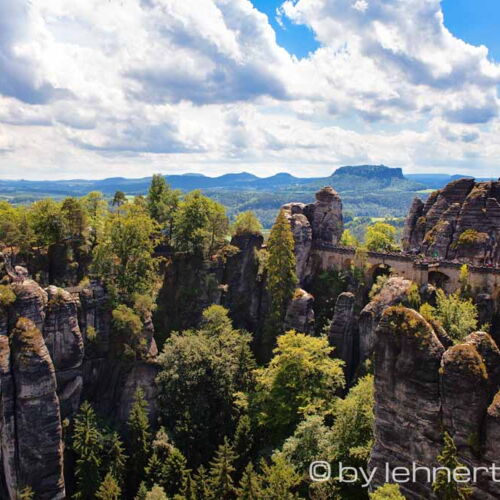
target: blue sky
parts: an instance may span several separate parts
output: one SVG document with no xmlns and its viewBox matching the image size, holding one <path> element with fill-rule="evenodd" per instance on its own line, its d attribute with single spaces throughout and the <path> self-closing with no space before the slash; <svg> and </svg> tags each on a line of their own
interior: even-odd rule
<svg viewBox="0 0 500 500">
<path fill-rule="evenodd" d="M 500 0 L 441 0 L 445 19 L 445 24 L 451 32 L 465 41 L 474 45 L 486 45 L 490 51 L 490 58 L 500 62 Z M 254 6 L 267 15 L 276 33 L 278 43 L 290 52 L 300 58 L 305 57 L 319 46 L 312 31 L 303 25 L 297 25 L 286 19 L 282 20 L 282 26 L 277 21 L 276 12 L 283 2 L 282 0 L 251 0 Z"/>
<path fill-rule="evenodd" d="M 210 175 L 246 171 L 264 176 L 281 172 L 314 177 L 327 175 L 342 165 L 383 164 L 403 168 L 405 172 L 440 172 L 490 176 L 500 176 L 500 0 L 289 0 L 239 0 L 87 0 L 80 2 L 45 0 L 0 0 L 0 178 L 45 179 L 139 177 L 161 172 L 166 174 L 200 172 Z"/>
</svg>

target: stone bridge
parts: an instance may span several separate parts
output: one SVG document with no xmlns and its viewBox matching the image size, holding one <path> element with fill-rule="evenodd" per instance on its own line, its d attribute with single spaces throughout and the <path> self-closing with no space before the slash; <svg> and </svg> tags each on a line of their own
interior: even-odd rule
<svg viewBox="0 0 500 500">
<path fill-rule="evenodd" d="M 369 284 L 373 283 L 378 275 L 392 273 L 409 279 L 420 285 L 431 283 L 438 286 L 449 293 L 456 291 L 460 287 L 459 279 L 462 263 L 436 260 L 425 260 L 417 256 L 401 253 L 366 252 L 366 277 Z M 325 243 L 314 243 L 312 255 L 315 267 L 324 270 L 330 269 L 347 270 L 356 262 L 356 249 L 345 247 L 341 247 Z M 473 289 L 479 293 L 488 293 L 495 298 L 500 299 L 500 267 L 480 267 L 468 264 L 469 272 L 469 282 Z"/>
</svg>

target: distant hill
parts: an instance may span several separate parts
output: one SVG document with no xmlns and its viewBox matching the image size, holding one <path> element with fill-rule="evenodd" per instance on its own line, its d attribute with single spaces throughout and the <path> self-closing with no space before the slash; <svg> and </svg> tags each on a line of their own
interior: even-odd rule
<svg viewBox="0 0 500 500">
<path fill-rule="evenodd" d="M 401 168 L 392 168 L 382 165 L 342 166 L 326 177 L 306 178 L 296 177 L 288 173 L 282 173 L 262 178 L 247 172 L 233 173 L 212 177 L 197 173 L 165 176 L 170 185 L 185 192 L 200 188 L 207 195 L 216 199 L 226 206 L 231 217 L 244 210 L 254 210 L 261 219 L 265 227 L 270 227 L 280 206 L 290 201 L 309 202 L 314 198 L 314 194 L 320 187 L 331 185 L 341 194 L 347 218 L 359 216 L 370 217 L 404 217 L 415 195 L 426 198 L 426 190 L 441 188 L 456 177 L 443 174 L 414 174 L 404 175 Z M 101 180 L 86 180 L 78 179 L 62 181 L 54 181 L 0 180 L 0 199 L 6 199 L 16 203 L 25 203 L 44 197 L 52 197 L 58 199 L 68 196 L 82 196 L 91 191 L 101 191 L 110 199 L 118 189 L 129 195 L 146 194 L 152 177 L 133 179 L 116 177 Z"/>
<path fill-rule="evenodd" d="M 448 183 L 461 178 L 474 178 L 471 176 L 464 175 L 430 174 L 406 174 L 405 176 L 406 178 L 425 185 L 429 189 L 440 189 L 444 187 Z M 491 178 L 475 178 L 478 182 L 495 180 L 497 179 Z"/>
</svg>

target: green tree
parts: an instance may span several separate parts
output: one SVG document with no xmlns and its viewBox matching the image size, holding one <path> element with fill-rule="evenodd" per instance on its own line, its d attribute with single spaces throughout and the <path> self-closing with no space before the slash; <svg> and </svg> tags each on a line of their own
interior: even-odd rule
<svg viewBox="0 0 500 500">
<path fill-rule="evenodd" d="M 207 231 L 208 235 L 206 247 L 207 256 L 212 256 L 222 247 L 227 243 L 227 239 L 229 232 L 229 220 L 227 216 L 225 207 L 222 205 L 214 201 L 209 199 L 208 210 Z"/>
<path fill-rule="evenodd" d="M 75 418 L 72 444 L 72 448 L 76 456 L 75 476 L 76 478 L 76 489 L 75 498 L 82 500 L 93 500 L 96 489 L 101 481 L 101 473 L 103 442 L 103 438 L 98 426 L 97 418 L 93 408 L 86 400 L 81 406 L 79 412 Z"/>
<path fill-rule="evenodd" d="M 20 210 L 9 203 L 5 201 L 0 201 L 0 242 L 1 242 L 8 246 L 15 246 L 19 244 L 21 238 L 20 227 Z"/>
<path fill-rule="evenodd" d="M 250 416 L 243 414 L 239 418 L 232 444 L 237 457 L 235 463 L 236 473 L 236 477 L 241 477 L 243 470 L 243 468 L 251 459 L 254 441 Z"/>
<path fill-rule="evenodd" d="M 464 469 L 465 466 L 459 462 L 457 455 L 457 449 L 451 436 L 445 431 L 444 438 L 444 445 L 441 453 L 437 458 L 438 462 L 445 470 L 442 469 L 438 471 L 435 482 L 433 484 L 433 491 L 440 500 L 466 500 L 471 497 L 472 492 L 471 488 L 455 481 L 453 473 L 459 468 Z"/>
<path fill-rule="evenodd" d="M 84 240 L 88 222 L 86 212 L 81 201 L 73 197 L 68 197 L 62 202 L 61 211 L 64 221 L 65 236 L 72 239 L 80 240 Z"/>
<path fill-rule="evenodd" d="M 353 235 L 349 229 L 345 229 L 341 237 L 340 241 L 340 245 L 348 247 L 357 248 L 360 244 L 358 239 Z"/>
<path fill-rule="evenodd" d="M 285 441 L 282 448 L 282 452 L 287 461 L 300 471 L 307 471 L 310 463 L 319 460 L 325 460 L 331 464 L 333 469 L 341 462 L 345 466 L 367 469 L 373 438 L 374 417 L 373 412 L 374 397 L 373 392 L 373 376 L 366 376 L 360 380 L 349 392 L 345 398 L 335 400 L 331 414 L 325 419 L 322 415 L 312 414 L 307 416 L 296 428 L 294 434 Z M 365 494 L 362 484 L 358 482 L 353 484 L 341 484 L 337 487 L 339 495 L 343 498 L 364 498 Z M 326 426 L 325 420 L 330 421 L 333 416 L 333 426 Z M 318 489 L 317 484 L 314 489 Z"/>
<path fill-rule="evenodd" d="M 112 205 L 115 206 L 119 207 L 123 205 L 128 201 L 124 192 L 118 190 L 115 193 L 112 201 Z"/>
<path fill-rule="evenodd" d="M 157 226 L 145 211 L 133 205 L 127 205 L 124 209 L 108 215 L 102 240 L 94 250 L 94 256 L 92 272 L 102 278 L 116 303 L 132 304 L 134 294 L 151 295 L 156 285 L 158 262 L 153 256 L 156 241 L 153 236 L 157 231 Z"/>
<path fill-rule="evenodd" d="M 196 486 L 196 496 L 197 500 L 211 500 L 213 497 L 210 487 L 210 480 L 207 472 L 204 466 L 200 466 L 197 471 L 194 477 L 194 481 Z"/>
<path fill-rule="evenodd" d="M 187 470 L 184 475 L 184 480 L 181 492 L 183 500 L 197 500 L 196 489 L 196 485 L 191 473 L 191 471 Z"/>
<path fill-rule="evenodd" d="M 296 260 L 294 252 L 294 240 L 290 224 L 283 210 L 281 210 L 271 231 L 268 242 L 267 277 L 266 285 L 270 301 L 270 309 L 266 329 L 264 355 L 268 356 L 274 344 L 276 336 L 282 332 L 285 313 L 297 285 L 296 266 Z"/>
<path fill-rule="evenodd" d="M 442 290 L 438 290 L 436 297 L 436 309 L 426 305 L 421 310 L 425 317 L 430 315 L 430 319 L 434 319 L 440 322 L 444 329 L 455 342 L 459 342 L 476 329 L 478 325 L 478 313 L 477 308 L 473 303 L 471 299 L 465 299 L 461 298 L 459 293 L 447 295 Z"/>
<path fill-rule="evenodd" d="M 147 495 L 148 491 L 145 481 L 142 481 L 140 485 L 134 500 L 145 500 Z"/>
<path fill-rule="evenodd" d="M 260 500 L 263 498 L 263 494 L 261 480 L 259 476 L 255 471 L 253 466 L 250 461 L 246 467 L 241 478 L 237 492 L 237 496 L 238 500 Z"/>
<path fill-rule="evenodd" d="M 117 343 L 118 352 L 122 352 L 126 345 L 127 346 L 136 347 L 139 341 L 143 326 L 140 316 L 132 309 L 122 304 L 112 311 L 113 340 Z"/>
<path fill-rule="evenodd" d="M 118 483 L 112 475 L 111 473 L 108 473 L 96 493 L 95 498 L 99 500 L 121 500 L 121 489 L 118 484 Z"/>
<path fill-rule="evenodd" d="M 47 198 L 35 202 L 30 206 L 29 213 L 30 224 L 36 239 L 35 244 L 43 247 L 47 247 L 63 240 L 65 235 L 65 220 L 60 204 L 49 198 Z"/>
<path fill-rule="evenodd" d="M 263 496 L 267 500 L 295 500 L 301 498 L 295 491 L 301 483 L 301 477 L 290 463 L 286 461 L 285 457 L 280 453 L 275 453 L 270 464 L 264 461 L 260 462 L 262 471 L 261 476 L 264 485 Z"/>
<path fill-rule="evenodd" d="M 89 227 L 88 236 L 90 245 L 92 249 L 97 245 L 101 238 L 104 230 L 105 220 L 107 212 L 107 204 L 102 193 L 96 191 L 92 191 L 82 198 L 82 203 L 87 215 Z"/>
<path fill-rule="evenodd" d="M 261 235 L 263 228 L 261 223 L 253 211 L 246 211 L 238 214 L 234 222 L 231 227 L 231 233 L 234 235 L 250 234 L 254 234 Z"/>
<path fill-rule="evenodd" d="M 470 284 L 469 268 L 467 264 L 463 264 L 460 269 L 459 279 L 460 287 L 459 294 L 460 292 L 461 297 L 465 299 L 472 298 L 473 296 L 472 292 L 472 288 Z"/>
<path fill-rule="evenodd" d="M 168 500 L 168 498 L 163 488 L 157 485 L 154 485 L 152 489 L 148 491 L 146 495 L 145 500 Z"/>
<path fill-rule="evenodd" d="M 144 475 L 144 471 L 148 461 L 151 451 L 151 437 L 148 413 L 148 406 L 142 389 L 138 387 L 135 392 L 133 401 L 127 423 L 128 438 L 129 470 L 128 478 L 129 480 L 129 491 L 136 492 Z"/>
<path fill-rule="evenodd" d="M 374 492 L 369 494 L 370 500 L 405 500 L 405 498 L 402 494 L 399 485 L 395 484 L 389 484 L 387 483 L 377 488 Z"/>
<path fill-rule="evenodd" d="M 186 474 L 186 459 L 178 449 L 171 444 L 164 429 L 160 429 L 154 438 L 152 449 L 152 454 L 145 469 L 147 480 L 150 485 L 156 484 L 163 487 L 168 496 L 173 496 L 181 490 L 184 483 L 184 478 Z"/>
<path fill-rule="evenodd" d="M 186 456 L 190 464 L 197 465 L 206 461 L 220 443 L 220 436 L 232 435 L 239 413 L 235 403 L 235 394 L 249 390 L 253 383 L 253 371 L 255 364 L 249 345 L 251 338 L 247 333 L 234 330 L 227 318 L 227 311 L 219 307 L 213 307 L 205 312 L 203 323 L 199 331 L 188 331 L 181 334 L 174 334 L 166 341 L 162 354 L 157 358 L 161 368 L 156 380 L 162 421 L 172 435 L 176 444 Z"/>
<path fill-rule="evenodd" d="M 104 436 L 104 447 L 106 467 L 108 472 L 116 481 L 119 486 L 121 486 L 123 482 L 123 478 L 125 470 L 127 457 L 126 457 L 123 443 L 117 432 L 112 432 Z"/>
<path fill-rule="evenodd" d="M 397 249 L 395 240 L 396 232 L 396 228 L 389 224 L 382 222 L 377 222 L 374 224 L 367 227 L 365 235 L 365 244 L 368 250 L 382 252 L 389 252 Z"/>
<path fill-rule="evenodd" d="M 179 251 L 191 253 L 197 255 L 209 256 L 225 244 L 229 226 L 227 217 L 223 206 L 208 198 L 202 195 L 200 191 L 196 190 L 188 194 L 180 204 L 174 221 L 175 231 L 175 248 Z"/>
<path fill-rule="evenodd" d="M 343 362 L 330 357 L 332 350 L 325 338 L 317 338 L 291 331 L 279 337 L 273 358 L 267 367 L 259 368 L 256 373 L 257 381 L 256 393 L 254 397 L 254 403 L 259 422 L 269 432 L 269 439 L 279 442 L 290 434 L 305 414 L 324 412 L 331 408 L 331 404 L 335 399 L 336 391 L 344 386 Z"/>
<path fill-rule="evenodd" d="M 235 471 L 234 462 L 238 458 L 229 442 L 226 438 L 223 444 L 220 445 L 213 460 L 210 464 L 210 486 L 213 496 L 218 500 L 228 500 L 234 498 L 235 490 L 233 476 Z"/>
<path fill-rule="evenodd" d="M 173 235 L 175 218 L 180 202 L 180 192 L 177 190 L 172 190 L 166 181 L 163 175 L 159 174 L 153 176 L 147 199 L 147 204 L 150 215 L 159 225 L 166 232 L 168 243 Z"/>
</svg>

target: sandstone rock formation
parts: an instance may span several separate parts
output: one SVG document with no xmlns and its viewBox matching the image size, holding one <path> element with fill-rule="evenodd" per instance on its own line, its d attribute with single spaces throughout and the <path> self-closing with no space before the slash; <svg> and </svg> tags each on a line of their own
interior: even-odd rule
<svg viewBox="0 0 500 500">
<path fill-rule="evenodd" d="M 22 490 L 26 486 L 31 486 L 37 499 L 65 499 L 65 491 L 63 475 L 63 457 L 62 430 L 55 369 L 41 333 L 33 322 L 26 318 L 20 318 L 12 332 L 11 346 L 4 336 L 1 343 L 1 365 L 2 403 L 1 407 L 2 419 L 2 454 L 3 472 L 8 490 L 9 498 L 16 498 L 16 489 Z"/>
<path fill-rule="evenodd" d="M 63 469 L 63 447 L 62 434 L 63 420 L 72 418 L 84 398 L 90 400 L 99 412 L 110 420 L 123 424 L 127 419 L 136 388 L 140 385 L 152 410 L 150 414 L 152 422 L 156 421 L 155 407 L 156 389 L 154 381 L 158 368 L 154 361 L 157 351 L 153 336 L 154 330 L 150 318 L 144 318 L 143 340 L 144 352 L 140 361 L 115 360 L 110 354 L 113 347 L 110 341 L 110 311 L 108 299 L 102 287 L 94 282 L 83 289 L 64 290 L 51 285 L 45 290 L 29 277 L 25 268 L 17 268 L 9 273 L 14 300 L 0 306 L 0 498 L 15 500 L 18 491 L 29 485 L 38 500 L 66 499 Z"/>
<path fill-rule="evenodd" d="M 361 362 L 367 359 L 373 352 L 375 341 L 375 332 L 379 321 L 383 313 L 388 307 L 401 303 L 406 299 L 412 285 L 412 281 L 399 277 L 395 276 L 389 278 L 376 296 L 365 307 L 360 313 L 358 325 L 359 331 L 359 357 Z"/>
<path fill-rule="evenodd" d="M 457 259 L 479 265 L 500 265 L 500 181 L 476 183 L 473 179 L 464 178 L 450 183 L 444 188 L 431 194 L 425 204 L 419 200 L 414 201 L 406 221 L 403 239 L 404 250 L 414 253 L 421 253 L 427 256 L 450 260 Z"/>
<path fill-rule="evenodd" d="M 78 300 L 66 291 L 51 285 L 47 290 L 48 296 L 48 305 L 43 329 L 45 342 L 56 371 L 58 396 L 60 401 L 62 418 L 71 417 L 76 413 L 79 407 L 83 381 L 82 376 L 82 366 L 84 355 L 84 345 L 78 322 Z"/>
<path fill-rule="evenodd" d="M 411 469 L 414 462 L 417 466 L 438 467 L 437 458 L 442 448 L 444 431 L 452 436 L 457 447 L 459 460 L 470 468 L 489 467 L 500 460 L 500 449 L 498 445 L 500 410 L 499 381 L 500 351 L 491 337 L 481 331 L 470 335 L 460 344 L 445 349 L 436 334 L 435 328 L 416 312 L 401 306 L 387 308 L 383 314 L 376 332 L 374 363 L 375 377 L 375 442 L 369 466 L 376 469 L 376 484 L 382 484 L 386 480 L 381 472 L 388 463 L 391 470 L 400 465 Z M 417 473 L 417 481 L 400 485 L 405 497 L 411 500 L 436 498 L 426 472 Z M 472 499 L 497 499 L 500 488 L 488 472 L 482 470 L 474 487 Z"/>
<path fill-rule="evenodd" d="M 343 234 L 342 203 L 340 197 L 332 187 L 326 186 L 316 193 L 316 201 L 310 204 L 296 203 L 285 204 L 282 208 L 290 221 L 295 242 L 296 268 L 297 275 L 300 283 L 304 284 L 313 271 L 310 257 L 313 245 L 330 244 L 337 244 Z"/>
<path fill-rule="evenodd" d="M 314 309 L 313 311 L 314 300 L 313 296 L 304 290 L 300 289 L 297 289 L 294 296 L 287 309 L 285 320 L 285 330 L 290 330 L 292 329 L 304 333 L 314 333 Z"/>
<path fill-rule="evenodd" d="M 258 330 L 263 314 L 265 288 L 263 278 L 258 274 L 261 272 L 260 267 L 259 254 L 262 248 L 264 239 L 261 234 L 245 233 L 247 234 L 236 235 L 231 239 L 231 244 L 238 249 L 237 253 L 229 257 L 225 266 L 223 283 L 228 287 L 223 299 L 223 305 L 230 310 L 231 317 L 235 326 L 254 332 Z"/>
<path fill-rule="evenodd" d="M 344 292 L 338 296 L 335 308 L 334 316 L 331 323 L 328 337 L 330 346 L 334 348 L 334 356 L 345 361 L 344 369 L 347 382 L 351 380 L 354 374 L 354 370 L 357 364 L 357 354 L 355 351 L 359 341 L 359 334 L 354 314 L 355 297 L 353 293 L 349 292 Z"/>
</svg>

